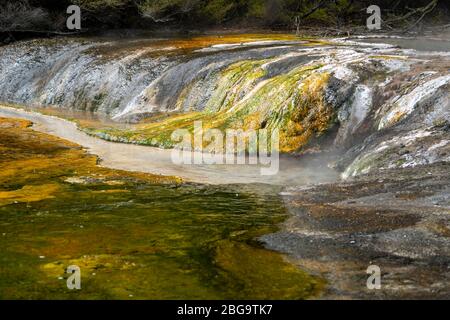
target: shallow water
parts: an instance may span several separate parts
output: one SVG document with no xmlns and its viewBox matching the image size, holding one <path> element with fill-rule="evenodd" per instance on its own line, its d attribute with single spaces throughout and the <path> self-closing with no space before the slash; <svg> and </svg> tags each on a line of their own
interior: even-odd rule
<svg viewBox="0 0 450 320">
<path fill-rule="evenodd" d="M 257 194 L 237 187 L 202 187 L 194 186 L 172 187 L 142 185 L 132 186 L 120 186 L 129 192 L 113 192 L 101 185 L 67 187 L 64 197 L 32 203 L 8 205 L 0 208 L 1 254 L 0 298 L 70 299 L 213 299 L 217 298 L 234 299 L 261 298 L 276 299 L 283 298 L 296 299 L 307 298 L 317 293 L 321 281 L 284 262 L 280 255 L 262 248 L 255 242 L 254 238 L 276 230 L 276 224 L 285 219 L 285 212 L 279 199 L 270 192 Z M 67 289 L 65 269 L 70 265 L 77 265 L 81 268 L 82 290 L 74 292 Z"/>
<path fill-rule="evenodd" d="M 450 39 L 429 39 L 425 38 L 415 39 L 404 38 L 406 39 L 398 38 L 369 38 L 367 39 L 357 40 L 357 42 L 368 43 L 366 42 L 373 43 L 389 44 L 392 45 L 397 46 L 402 49 L 411 49 L 419 51 L 425 51 L 450 52 Z"/>
<path fill-rule="evenodd" d="M 287 263 L 280 254 L 264 249 L 257 241 L 258 237 L 275 231 L 287 215 L 279 195 L 280 187 L 259 185 L 245 185 L 211 186 L 179 183 L 176 179 L 107 169 L 97 166 L 95 157 L 87 154 L 77 146 L 54 137 L 25 128 L 26 122 L 20 127 L 11 127 L 11 120 L 0 119 L 0 253 L 0 299 L 263 299 L 301 299 L 313 297 L 320 293 L 324 282 Z M 65 269 L 72 264 L 81 268 L 81 290 L 67 290 Z"/>
<path fill-rule="evenodd" d="M 83 146 L 90 152 L 100 157 L 102 165 L 110 168 L 173 176 L 178 176 L 187 181 L 210 184 L 263 183 L 275 185 L 293 185 L 335 181 L 338 177 L 338 173 L 326 166 L 326 158 L 307 158 L 303 162 L 293 157 L 281 157 L 279 163 L 279 171 L 274 175 L 261 175 L 261 168 L 268 166 L 259 165 L 180 165 L 172 163 L 171 150 L 131 144 L 117 143 L 107 141 L 90 136 L 78 130 L 75 124 L 66 120 L 33 112 L 29 112 L 19 109 L 0 106 L 0 116 L 15 118 L 21 118 L 32 121 L 36 130 L 54 135 Z"/>
</svg>

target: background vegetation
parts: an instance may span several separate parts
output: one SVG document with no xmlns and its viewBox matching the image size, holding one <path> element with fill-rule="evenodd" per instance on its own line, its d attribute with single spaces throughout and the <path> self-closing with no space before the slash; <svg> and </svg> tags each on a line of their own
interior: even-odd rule
<svg viewBox="0 0 450 320">
<path fill-rule="evenodd" d="M 384 26 L 391 29 L 400 28 L 418 28 L 430 23 L 448 26 L 450 13 L 450 2 L 445 0 L 364 0 L 360 1 L 348 0 L 71 0 L 1 0 L 0 5 L 0 32 L 65 32 L 66 9 L 69 4 L 77 4 L 82 8 L 83 28 L 89 30 L 120 28 L 154 29 L 170 29 L 185 30 L 215 28 L 233 28 L 237 29 L 248 28 L 295 29 L 296 23 L 303 28 L 307 27 L 339 29 L 350 26 L 364 26 L 367 17 L 366 8 L 373 4 L 379 5 L 383 12 Z"/>
</svg>

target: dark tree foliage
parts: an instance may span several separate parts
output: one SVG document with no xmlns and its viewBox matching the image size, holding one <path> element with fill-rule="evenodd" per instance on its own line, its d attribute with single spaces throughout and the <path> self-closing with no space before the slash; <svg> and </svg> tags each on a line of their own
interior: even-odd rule
<svg viewBox="0 0 450 320">
<path fill-rule="evenodd" d="M 449 24 L 450 0 L 364 0 L 360 1 L 350 0 L 71 0 L 0 0 L 0 31 L 5 32 L 29 31 L 42 32 L 65 32 L 66 8 L 71 4 L 78 4 L 82 9 L 83 28 L 90 29 L 132 28 L 153 29 L 170 27 L 187 30 L 197 28 L 221 27 L 236 28 L 248 27 L 290 29 L 297 27 L 320 27 L 339 28 L 364 25 L 367 14 L 365 10 L 369 5 L 376 4 L 382 9 L 382 16 L 387 28 L 417 28 L 424 23 Z"/>
</svg>

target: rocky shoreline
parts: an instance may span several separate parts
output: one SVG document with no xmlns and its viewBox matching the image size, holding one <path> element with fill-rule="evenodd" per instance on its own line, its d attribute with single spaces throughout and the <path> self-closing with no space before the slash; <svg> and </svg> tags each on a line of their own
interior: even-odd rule
<svg viewBox="0 0 450 320">
<path fill-rule="evenodd" d="M 274 234 L 264 236 L 260 239 L 268 248 L 288 254 L 289 260 L 304 269 L 321 275 L 328 279 L 329 286 L 322 298 L 327 299 L 448 299 L 450 295 L 450 165 L 446 163 L 437 163 L 432 165 L 418 166 L 414 168 L 392 169 L 358 177 L 350 181 L 306 187 L 288 188 L 282 193 L 286 205 L 292 216 L 282 225 L 282 230 Z M 368 275 L 365 270 L 371 265 L 379 265 L 382 274 L 380 290 L 369 290 L 366 286 Z"/>
</svg>

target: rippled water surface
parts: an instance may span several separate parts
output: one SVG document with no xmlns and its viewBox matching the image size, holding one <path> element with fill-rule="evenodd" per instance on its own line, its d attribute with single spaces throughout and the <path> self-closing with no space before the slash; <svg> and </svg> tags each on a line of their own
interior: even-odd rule
<svg viewBox="0 0 450 320">
<path fill-rule="evenodd" d="M 264 249 L 255 241 L 257 237 L 276 230 L 276 225 L 285 219 L 285 212 L 275 190 L 266 190 L 262 187 L 243 187 L 223 186 L 219 187 L 136 185 L 131 184 L 118 187 L 91 184 L 87 186 L 73 185 L 65 187 L 65 192 L 56 198 L 37 202 L 13 204 L 0 207 L 1 252 L 0 263 L 0 298 L 77 299 L 145 298 L 156 299 L 283 298 L 296 299 L 307 298 L 318 293 L 322 281 L 311 276 L 284 261 L 281 255 Z M 65 267 L 75 264 L 81 268 L 82 290 L 73 292 L 67 289 Z"/>
</svg>

